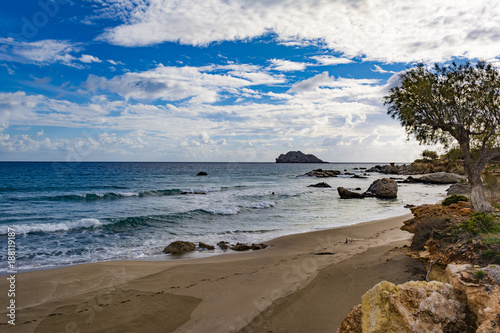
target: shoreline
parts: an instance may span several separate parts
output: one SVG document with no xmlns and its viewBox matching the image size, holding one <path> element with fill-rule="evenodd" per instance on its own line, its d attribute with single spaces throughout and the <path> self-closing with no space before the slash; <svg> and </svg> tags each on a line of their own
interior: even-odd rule
<svg viewBox="0 0 500 333">
<path fill-rule="evenodd" d="M 256 320 L 272 308 L 282 308 L 288 304 L 300 302 L 299 292 L 304 288 L 318 285 L 316 278 L 321 277 L 326 270 L 347 265 L 367 265 L 366 255 L 380 259 L 394 248 L 399 248 L 387 262 L 393 266 L 407 261 L 401 247 L 409 242 L 412 235 L 399 229 L 405 219 L 411 218 L 411 214 L 401 216 L 351 225 L 284 236 L 265 242 L 271 246 L 264 250 L 208 256 L 203 258 L 153 261 L 141 260 L 112 261 L 84 264 L 25 272 L 17 274 L 17 326 L 22 326 L 25 332 L 74 331 L 79 328 L 83 332 L 119 331 L 120 327 L 140 332 L 170 331 L 183 332 L 230 332 L 264 329 L 264 320 L 279 322 L 280 316 L 271 314 L 266 315 L 259 326 Z M 1 327 L 7 332 L 17 330 L 3 319 Z M 383 271 L 397 279 L 402 273 L 393 269 Z M 352 305 L 344 304 L 349 307 L 346 312 L 330 316 L 342 320 Z M 0 280 L 0 290 L 6 290 L 7 282 Z M 355 287 L 352 295 L 367 291 Z M 358 281 L 368 280 L 363 274 L 357 277 Z M 331 332 L 338 327 L 330 327 Z M 6 318 L 4 310 L 1 315 Z M 375 260 L 374 264 L 382 264 Z"/>
</svg>

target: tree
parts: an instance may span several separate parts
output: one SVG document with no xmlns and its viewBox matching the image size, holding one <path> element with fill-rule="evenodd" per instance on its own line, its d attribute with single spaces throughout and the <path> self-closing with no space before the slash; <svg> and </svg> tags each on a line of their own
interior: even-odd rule
<svg viewBox="0 0 500 333">
<path fill-rule="evenodd" d="M 422 157 L 428 159 L 434 160 L 438 159 L 439 156 L 438 156 L 437 152 L 429 150 L 424 150 L 422 153 Z"/>
<path fill-rule="evenodd" d="M 389 95 L 384 97 L 384 105 L 388 105 L 388 114 L 399 120 L 409 136 L 413 134 L 421 144 L 431 144 L 442 143 L 447 147 L 456 140 L 464 157 L 464 166 L 471 189 L 471 201 L 475 210 L 481 212 L 491 211 L 492 207 L 486 197 L 481 176 L 482 171 L 490 160 L 500 155 L 499 125 L 500 115 L 500 72 L 491 65 L 483 61 L 479 61 L 475 66 L 468 63 L 458 65 L 454 63 L 449 66 L 440 66 L 436 64 L 431 70 L 421 64 L 409 69 L 400 75 L 400 83 L 389 90 Z M 471 149 L 477 149 L 478 153 L 475 159 L 471 154 Z"/>
</svg>

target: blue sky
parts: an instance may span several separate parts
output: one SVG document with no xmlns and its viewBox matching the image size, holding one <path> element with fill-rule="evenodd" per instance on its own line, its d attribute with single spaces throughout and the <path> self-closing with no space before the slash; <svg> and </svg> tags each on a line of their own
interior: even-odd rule
<svg viewBox="0 0 500 333">
<path fill-rule="evenodd" d="M 4 2 L 0 16 L 0 160 L 117 161 L 271 161 L 281 153 L 291 150 L 301 150 L 332 162 L 369 162 L 412 161 L 426 148 L 408 139 L 400 125 L 386 114 L 382 98 L 397 81 L 398 73 L 419 62 L 429 63 L 483 59 L 497 64 L 500 56 L 500 4 L 496 1 L 402 1 L 390 0 L 356 1 L 264 0 L 246 1 L 224 0 L 125 0 L 117 1 L 25 0 Z"/>
</svg>

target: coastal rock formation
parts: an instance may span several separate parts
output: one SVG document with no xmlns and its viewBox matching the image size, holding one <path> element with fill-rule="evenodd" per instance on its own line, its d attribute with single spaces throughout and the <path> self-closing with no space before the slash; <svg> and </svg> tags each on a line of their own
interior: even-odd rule
<svg viewBox="0 0 500 333">
<path fill-rule="evenodd" d="M 466 184 L 458 183 L 454 184 L 452 184 L 446 191 L 448 196 L 453 195 L 451 194 L 462 195 L 468 195 L 470 192 L 470 186 Z"/>
<path fill-rule="evenodd" d="M 202 172 L 204 171 L 200 172 L 196 175 L 199 176 L 206 176 L 209 174 L 206 172 Z"/>
<path fill-rule="evenodd" d="M 426 174 L 418 176 L 411 176 L 406 179 L 405 182 L 414 183 L 439 184 L 452 184 L 464 182 L 467 179 L 457 174 L 444 172 L 435 172 L 437 173 Z"/>
<path fill-rule="evenodd" d="M 328 184 L 324 182 L 319 183 L 310 185 L 307 186 L 309 187 L 313 187 L 326 188 L 330 188 L 332 187 Z"/>
<path fill-rule="evenodd" d="M 390 165 L 377 165 L 365 171 L 370 172 L 376 172 L 386 174 L 394 174 L 399 175 L 404 174 L 408 174 L 409 170 L 409 165 L 403 164 L 405 165 L 395 165 L 395 163 L 391 163 Z"/>
<path fill-rule="evenodd" d="M 229 245 L 230 245 L 229 243 L 224 241 L 221 241 L 217 243 L 217 245 L 220 249 L 225 250 L 229 249 Z"/>
<path fill-rule="evenodd" d="M 177 254 L 181 254 L 187 252 L 195 251 L 196 247 L 194 243 L 183 241 L 176 241 L 171 243 L 166 247 L 165 247 L 163 251 L 164 253 Z"/>
<path fill-rule="evenodd" d="M 276 163 L 328 163 L 323 161 L 315 156 L 311 154 L 305 154 L 300 151 L 289 151 L 289 152 L 285 154 L 281 154 L 277 159 L 276 157 Z"/>
<path fill-rule="evenodd" d="M 257 244 L 253 244 L 251 245 L 251 249 L 255 251 L 255 250 L 259 250 L 264 249 L 268 247 L 268 245 L 263 243 L 259 243 Z"/>
<path fill-rule="evenodd" d="M 216 248 L 212 245 L 211 245 L 201 242 L 199 242 L 199 248 L 202 249 L 213 250 Z"/>
<path fill-rule="evenodd" d="M 416 281 L 411 281 L 401 285 L 397 285 L 383 280 L 362 296 L 361 310 L 356 306 L 345 319 L 337 332 L 358 332 L 369 333 L 388 332 L 415 333 L 438 332 L 466 332 L 468 327 L 466 320 L 466 306 L 456 297 L 452 285 L 434 281 L 430 282 Z M 361 317 L 361 328 L 357 326 L 360 322 L 359 317 Z"/>
<path fill-rule="evenodd" d="M 372 183 L 368 189 L 364 194 L 364 196 L 374 196 L 378 198 L 382 198 L 387 199 L 396 198 L 398 189 L 396 181 L 388 178 L 383 178 L 377 180 Z"/>
<path fill-rule="evenodd" d="M 352 198 L 363 199 L 365 196 L 363 194 L 351 191 L 343 187 L 338 187 L 337 190 L 339 195 L 341 199 L 354 199 Z"/>
<path fill-rule="evenodd" d="M 304 176 L 315 177 L 320 178 L 337 177 L 341 172 L 337 170 L 330 170 L 316 169 L 301 175 Z"/>
</svg>

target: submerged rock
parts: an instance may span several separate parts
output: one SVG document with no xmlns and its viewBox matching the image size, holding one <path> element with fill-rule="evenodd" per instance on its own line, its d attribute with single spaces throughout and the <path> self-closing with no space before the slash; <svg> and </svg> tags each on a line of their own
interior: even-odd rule
<svg viewBox="0 0 500 333">
<path fill-rule="evenodd" d="M 324 182 L 319 183 L 310 185 L 307 186 L 309 187 L 313 187 L 326 188 L 330 188 L 332 187 L 328 184 Z"/>
<path fill-rule="evenodd" d="M 224 241 L 221 241 L 217 243 L 217 245 L 220 249 L 225 250 L 229 249 L 229 245 L 230 245 L 229 243 Z"/>
<path fill-rule="evenodd" d="M 212 245 L 211 245 L 201 242 L 199 242 L 199 248 L 202 249 L 213 250 L 216 248 Z"/>
<path fill-rule="evenodd" d="M 307 176 L 321 178 L 333 177 L 337 177 L 341 172 L 337 170 L 331 170 L 315 169 L 301 176 Z"/>
<path fill-rule="evenodd" d="M 337 190 L 339 195 L 341 199 L 363 199 L 365 196 L 363 194 L 351 191 L 343 187 L 338 187 Z"/>
<path fill-rule="evenodd" d="M 290 151 L 285 154 L 281 154 L 277 159 L 276 157 L 276 163 L 328 163 L 323 161 L 315 156 L 311 154 L 305 154 L 300 151 Z"/>
<path fill-rule="evenodd" d="M 374 196 L 378 198 L 382 198 L 387 199 L 396 198 L 398 189 L 397 182 L 388 178 L 383 178 L 377 180 L 372 183 L 368 189 L 364 194 L 364 196 Z"/>
<path fill-rule="evenodd" d="M 166 247 L 165 247 L 163 251 L 164 253 L 177 254 L 181 254 L 187 252 L 195 251 L 196 247 L 194 243 L 183 241 L 176 241 L 171 243 Z"/>
<path fill-rule="evenodd" d="M 204 171 L 200 172 L 196 175 L 199 176 L 206 176 L 209 174 L 206 172 L 202 172 Z"/>
</svg>

